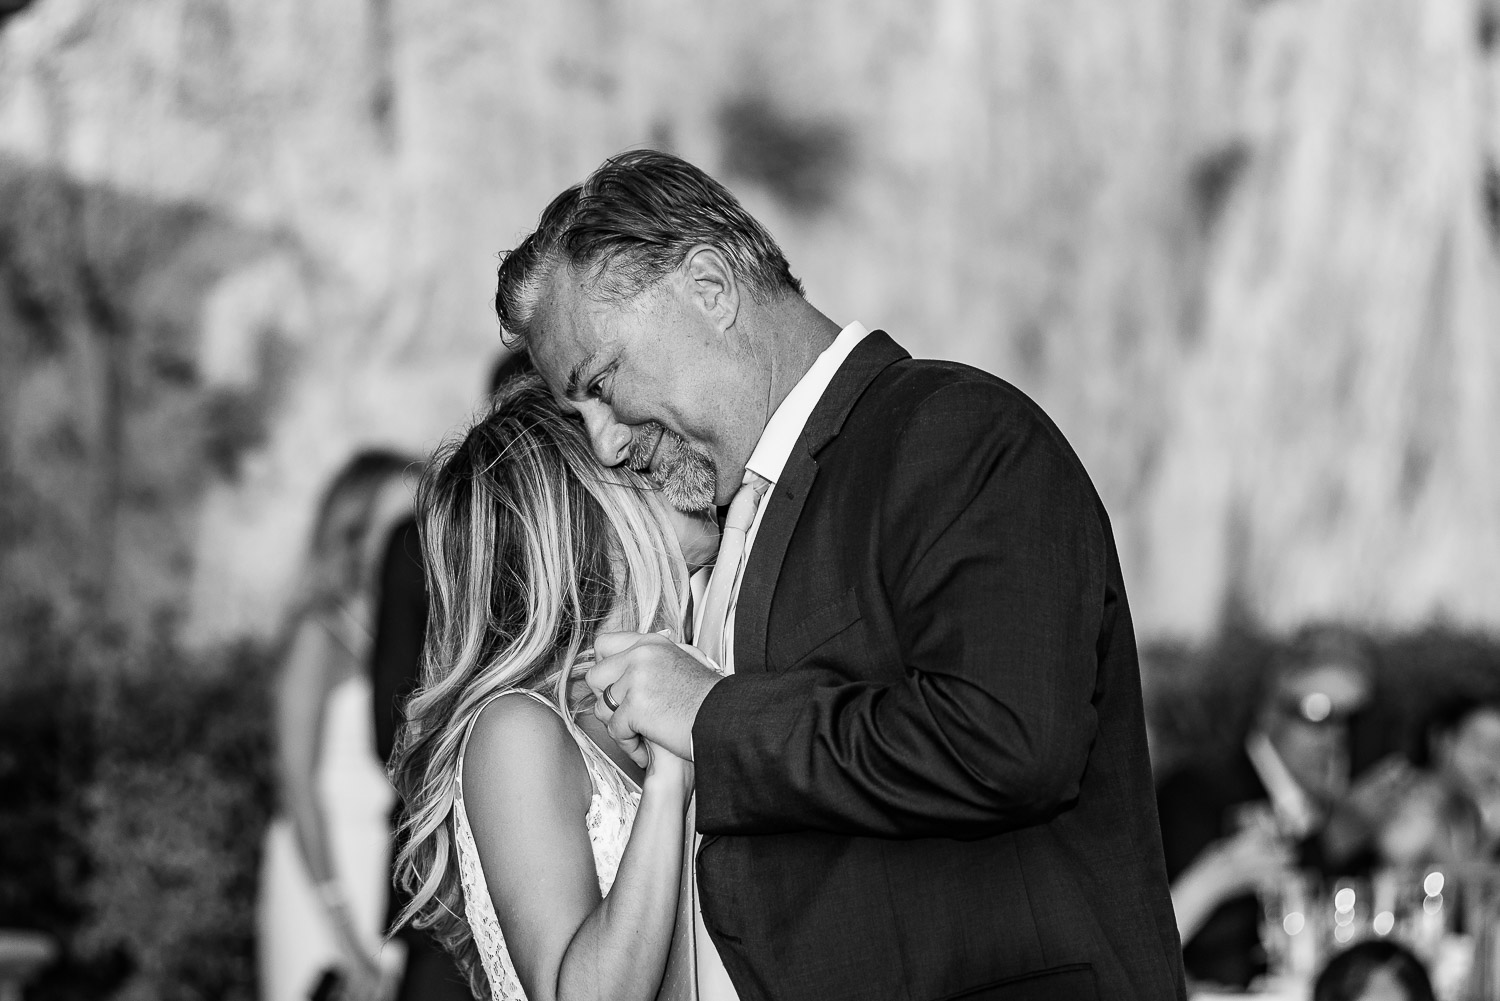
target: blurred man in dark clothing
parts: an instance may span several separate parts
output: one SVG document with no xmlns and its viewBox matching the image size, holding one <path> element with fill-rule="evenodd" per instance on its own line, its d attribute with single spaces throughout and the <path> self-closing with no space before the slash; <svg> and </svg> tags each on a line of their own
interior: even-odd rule
<svg viewBox="0 0 1500 1001">
<path fill-rule="evenodd" d="M 401 718 L 400 705 L 417 683 L 428 612 L 419 534 L 415 518 L 405 520 L 393 529 L 386 545 L 381 568 L 372 671 L 377 753 L 382 761 L 389 761 L 394 748 L 395 734 Z"/>
</svg>

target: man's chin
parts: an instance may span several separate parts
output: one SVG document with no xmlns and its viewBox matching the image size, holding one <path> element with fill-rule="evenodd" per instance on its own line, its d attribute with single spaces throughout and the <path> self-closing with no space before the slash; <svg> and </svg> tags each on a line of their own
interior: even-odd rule
<svg viewBox="0 0 1500 1001">
<path fill-rule="evenodd" d="M 715 500 L 712 481 L 704 483 L 696 476 L 668 475 L 654 477 L 657 487 L 665 501 L 677 510 L 687 514 L 695 514 L 713 508 Z"/>
<path fill-rule="evenodd" d="M 696 461 L 680 454 L 673 461 L 652 472 L 651 477 L 663 499 L 675 509 L 688 514 L 692 514 L 712 509 L 715 505 L 716 478 L 711 462 L 704 459 Z"/>
</svg>

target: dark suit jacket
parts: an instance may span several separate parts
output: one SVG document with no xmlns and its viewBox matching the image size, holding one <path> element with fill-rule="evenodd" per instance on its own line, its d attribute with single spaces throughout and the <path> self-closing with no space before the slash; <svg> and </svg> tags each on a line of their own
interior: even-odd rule
<svg viewBox="0 0 1500 1001">
<path fill-rule="evenodd" d="M 913 360 L 886 335 L 875 331 L 844 362 L 811 417 L 770 497 L 737 601 L 734 675 L 713 688 L 694 722 L 699 830 L 705 835 L 697 862 L 704 918 L 742 999 L 1163 999 L 1184 996 L 1181 961 L 1158 830 L 1133 633 L 1109 522 L 1085 472 L 1059 431 L 1030 399 L 993 376 L 955 364 Z"/>
</svg>

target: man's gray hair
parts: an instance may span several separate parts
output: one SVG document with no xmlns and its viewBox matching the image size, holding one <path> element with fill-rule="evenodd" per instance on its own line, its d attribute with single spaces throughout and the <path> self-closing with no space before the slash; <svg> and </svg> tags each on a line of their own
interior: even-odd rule
<svg viewBox="0 0 1500 1001">
<path fill-rule="evenodd" d="M 720 251 L 754 300 L 768 301 L 785 294 L 806 294 L 772 237 L 721 184 L 685 160 L 656 150 L 631 151 L 607 160 L 584 181 L 565 190 L 546 207 L 534 232 L 501 258 L 494 306 L 506 337 L 523 343 L 528 337 L 546 278 L 564 264 L 585 278 L 591 295 L 602 302 L 622 302 L 633 298 L 679 266 L 693 246 L 710 245 Z"/>
</svg>

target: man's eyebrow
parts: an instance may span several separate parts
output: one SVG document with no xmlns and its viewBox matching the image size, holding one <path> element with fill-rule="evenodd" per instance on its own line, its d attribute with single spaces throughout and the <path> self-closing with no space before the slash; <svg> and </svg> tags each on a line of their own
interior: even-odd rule
<svg viewBox="0 0 1500 1001">
<path fill-rule="evenodd" d="M 582 385 L 585 373 L 595 364 L 599 352 L 595 351 L 580 361 L 570 370 L 564 394 L 569 399 L 576 399 L 583 395 Z"/>
</svg>

